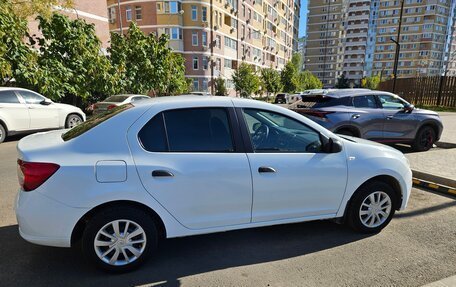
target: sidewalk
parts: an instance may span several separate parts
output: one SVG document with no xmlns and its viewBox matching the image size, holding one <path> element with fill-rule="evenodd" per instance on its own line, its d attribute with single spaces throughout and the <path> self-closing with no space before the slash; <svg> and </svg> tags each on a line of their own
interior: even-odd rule
<svg viewBox="0 0 456 287">
<path fill-rule="evenodd" d="M 424 285 L 421 287 L 452 287 L 456 286 L 456 276 L 452 276 L 429 284 Z"/>
<path fill-rule="evenodd" d="M 454 188 L 456 188 L 456 148 L 443 148 L 454 145 L 456 146 L 456 113 L 444 112 L 440 113 L 444 127 L 443 133 L 439 143 L 437 143 L 438 148 L 432 149 L 430 151 L 417 153 L 410 153 L 406 155 L 410 162 L 414 177 L 426 181 Z"/>
</svg>

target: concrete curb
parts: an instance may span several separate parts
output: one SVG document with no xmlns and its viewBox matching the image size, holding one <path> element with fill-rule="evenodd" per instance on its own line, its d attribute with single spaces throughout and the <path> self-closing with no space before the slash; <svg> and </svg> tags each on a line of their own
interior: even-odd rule
<svg viewBox="0 0 456 287">
<path fill-rule="evenodd" d="M 414 178 L 439 185 L 456 189 L 456 180 L 427 173 L 421 171 L 415 170 L 412 169 L 412 173 Z"/>
<path fill-rule="evenodd" d="M 456 144 L 455 143 L 445 142 L 436 142 L 435 144 L 437 147 L 447 149 L 456 148 Z"/>
<path fill-rule="evenodd" d="M 418 178 L 413 177 L 413 185 L 423 187 L 438 192 L 454 196 L 456 196 L 456 189 L 446 186 L 418 179 Z"/>
</svg>

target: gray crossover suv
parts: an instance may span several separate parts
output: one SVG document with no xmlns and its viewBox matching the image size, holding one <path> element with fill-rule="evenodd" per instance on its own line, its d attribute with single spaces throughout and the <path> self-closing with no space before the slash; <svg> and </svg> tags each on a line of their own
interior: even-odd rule
<svg viewBox="0 0 456 287">
<path fill-rule="evenodd" d="M 391 93 L 364 89 L 342 89 L 340 90 L 327 90 L 317 94 L 304 95 L 301 100 L 289 107 L 293 110 L 308 117 L 331 131 L 341 134 L 364 138 L 385 143 L 403 143 L 410 144 L 415 151 L 425 151 L 430 149 L 440 138 L 443 128 L 439 115 L 435 112 L 416 108 L 401 98 Z"/>
</svg>

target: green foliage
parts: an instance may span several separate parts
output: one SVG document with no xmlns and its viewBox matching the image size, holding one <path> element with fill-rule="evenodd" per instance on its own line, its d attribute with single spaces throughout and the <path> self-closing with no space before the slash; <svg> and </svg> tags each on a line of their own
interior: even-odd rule
<svg viewBox="0 0 456 287">
<path fill-rule="evenodd" d="M 338 79 L 338 80 L 335 86 L 336 88 L 341 89 L 349 88 L 350 86 L 349 87 L 349 82 L 347 78 L 346 78 L 344 74 L 342 74 Z"/>
<path fill-rule="evenodd" d="M 294 53 L 292 56 L 291 61 L 293 65 L 297 71 L 301 71 L 302 69 L 302 55 L 299 53 Z"/>
<path fill-rule="evenodd" d="M 0 5 L 9 5 L 12 9 L 15 15 L 25 20 L 29 17 L 35 15 L 39 15 L 43 17 L 48 18 L 52 15 L 53 7 L 58 6 L 64 8 L 71 8 L 73 5 L 73 0 L 0 0 Z"/>
<path fill-rule="evenodd" d="M 287 62 L 285 66 L 281 72 L 281 83 L 283 87 L 283 91 L 287 93 L 292 93 L 296 91 L 297 90 L 296 83 L 296 78 L 298 74 L 298 71 L 294 65 L 290 60 L 289 62 Z"/>
<path fill-rule="evenodd" d="M 269 96 L 270 93 L 274 94 L 280 91 L 281 91 L 282 88 L 280 74 L 277 70 L 270 68 L 262 68 L 260 72 L 263 90 L 267 93 L 269 99 Z"/>
<path fill-rule="evenodd" d="M 364 88 L 372 89 L 373 90 L 377 89 L 380 83 L 380 76 L 376 75 L 378 76 L 366 77 L 361 80 L 361 86 Z"/>
<path fill-rule="evenodd" d="M 253 94 L 258 93 L 260 85 L 260 80 L 253 66 L 249 64 L 241 63 L 237 70 L 235 70 L 232 76 L 232 80 L 233 80 L 236 91 L 240 93 L 240 96 L 245 98 L 249 97 Z"/>
<path fill-rule="evenodd" d="M 323 86 L 322 82 L 315 76 L 309 71 L 305 71 L 300 73 L 299 73 L 296 78 L 296 84 L 297 90 L 295 91 L 302 91 L 312 89 L 321 89 Z"/>
<path fill-rule="evenodd" d="M 219 77 L 215 79 L 215 95 L 218 96 L 226 96 L 228 95 L 228 91 L 227 91 L 225 79 Z"/>
<path fill-rule="evenodd" d="M 159 95 L 166 95 L 179 93 L 188 91 L 188 85 L 184 76 L 185 72 L 184 59 L 181 55 L 173 54 L 171 49 L 168 48 L 168 37 L 164 34 L 157 38 L 154 34 L 145 35 L 134 22 L 132 22 L 126 35 L 122 36 L 115 33 L 111 33 L 111 46 L 108 50 L 110 58 L 116 72 L 119 76 L 118 88 L 119 92 L 144 94 L 152 91 Z"/>
</svg>

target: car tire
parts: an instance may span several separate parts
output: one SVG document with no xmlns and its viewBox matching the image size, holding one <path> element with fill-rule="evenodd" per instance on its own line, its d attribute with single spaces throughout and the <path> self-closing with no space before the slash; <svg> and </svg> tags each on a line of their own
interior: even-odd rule
<svg viewBox="0 0 456 287">
<path fill-rule="evenodd" d="M 421 127 L 417 133 L 413 143 L 412 144 L 412 149 L 417 152 L 427 151 L 428 150 L 432 148 L 434 143 L 436 139 L 436 134 L 434 130 L 431 126 L 423 126 L 425 127 Z"/>
<path fill-rule="evenodd" d="M 0 143 L 1 143 L 6 139 L 7 133 L 6 135 L 6 130 L 2 124 L 0 124 Z"/>
<path fill-rule="evenodd" d="M 359 232 L 364 233 L 375 233 L 379 232 L 388 225 L 394 215 L 397 204 L 397 198 L 396 194 L 390 185 L 381 181 L 372 181 L 363 185 L 356 191 L 351 200 L 348 209 L 346 221 L 350 227 Z"/>
<path fill-rule="evenodd" d="M 72 128 L 82 123 L 83 121 L 82 117 L 76 114 L 69 114 L 66 120 L 65 127 L 68 128 Z"/>
<path fill-rule="evenodd" d="M 158 241 L 158 234 L 156 226 L 152 218 L 147 213 L 140 209 L 129 207 L 117 207 L 102 210 L 90 219 L 83 233 L 82 240 L 82 250 L 86 258 L 97 267 L 108 272 L 119 273 L 127 272 L 137 268 L 156 250 Z M 117 231 L 114 227 L 117 226 Z"/>
</svg>

